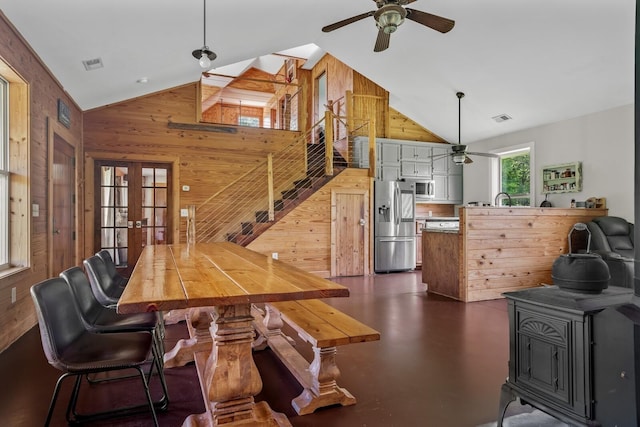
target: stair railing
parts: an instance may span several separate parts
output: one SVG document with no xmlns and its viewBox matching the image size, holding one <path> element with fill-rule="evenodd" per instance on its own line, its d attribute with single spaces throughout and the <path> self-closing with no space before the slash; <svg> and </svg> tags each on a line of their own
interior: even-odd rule
<svg viewBox="0 0 640 427">
<path fill-rule="evenodd" d="M 333 175 L 333 156 L 329 158 L 324 156 L 325 144 L 316 143 L 320 138 L 311 138 L 318 133 L 330 131 L 331 126 L 324 127 L 324 119 L 282 150 L 267 155 L 266 159 L 250 170 L 209 197 L 197 207 L 197 241 L 201 242 L 231 240 L 237 234 L 248 231 L 242 227 L 250 227 L 250 223 L 274 221 L 276 209 L 286 202 L 278 196 L 291 189 L 295 187 L 296 182 L 315 176 Z"/>
<path fill-rule="evenodd" d="M 271 223 L 275 220 L 276 212 L 289 202 L 288 197 L 295 197 L 296 185 L 302 186 L 306 185 L 305 180 L 334 175 L 336 165 L 342 168 L 349 166 L 350 154 L 346 153 L 346 160 L 334 149 L 334 123 L 343 119 L 328 110 L 322 119 L 288 146 L 277 152 L 269 153 L 263 161 L 209 197 L 196 208 L 197 242 L 206 242 L 232 240 L 237 241 L 242 235 L 254 233 L 253 227 L 257 227 L 264 223 Z M 355 131 L 360 134 L 364 132 L 369 136 L 370 145 L 369 150 L 371 163 L 370 176 L 375 176 L 375 120 L 372 116 L 368 121 L 360 120 Z M 340 163 L 336 164 L 336 158 Z"/>
</svg>

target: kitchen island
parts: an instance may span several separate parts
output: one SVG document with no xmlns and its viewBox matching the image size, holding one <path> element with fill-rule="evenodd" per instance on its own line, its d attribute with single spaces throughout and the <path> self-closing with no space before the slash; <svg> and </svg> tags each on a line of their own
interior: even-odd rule
<svg viewBox="0 0 640 427">
<path fill-rule="evenodd" d="M 607 215 L 607 209 L 512 207 L 480 207 L 471 206 L 459 208 L 460 227 L 458 231 L 422 230 L 423 263 L 422 268 L 422 281 L 427 284 L 427 291 L 465 302 L 477 301 L 501 298 L 503 292 L 514 291 L 552 283 L 551 267 L 557 257 L 568 252 L 568 233 L 576 222 L 587 222 L 596 217 Z"/>
</svg>

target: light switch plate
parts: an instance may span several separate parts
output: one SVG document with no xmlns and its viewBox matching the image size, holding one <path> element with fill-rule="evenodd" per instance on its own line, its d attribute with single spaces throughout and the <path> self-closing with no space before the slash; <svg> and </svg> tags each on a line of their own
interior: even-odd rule
<svg viewBox="0 0 640 427">
<path fill-rule="evenodd" d="M 186 192 L 190 191 L 190 186 L 188 185 L 183 185 L 182 187 L 182 191 L 185 191 Z"/>
<path fill-rule="evenodd" d="M 180 216 L 183 217 L 188 217 L 188 209 L 180 209 Z"/>
<path fill-rule="evenodd" d="M 32 203 L 32 217 L 39 217 L 39 205 L 34 203 L 33 205 Z"/>
</svg>

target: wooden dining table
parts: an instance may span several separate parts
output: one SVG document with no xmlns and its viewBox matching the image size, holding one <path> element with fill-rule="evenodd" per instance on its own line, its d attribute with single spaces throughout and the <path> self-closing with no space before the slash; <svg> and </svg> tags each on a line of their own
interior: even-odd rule
<svg viewBox="0 0 640 427">
<path fill-rule="evenodd" d="M 262 380 L 253 359 L 252 348 L 254 337 L 251 310 L 252 304 L 278 301 L 336 297 L 347 297 L 350 291 L 345 287 L 280 261 L 229 242 L 146 246 L 143 250 L 117 306 L 118 313 L 132 313 L 189 309 L 194 321 L 206 313 L 207 324 L 204 330 L 208 340 L 206 348 L 202 347 L 203 339 L 193 349 L 193 358 L 196 364 L 206 408 L 206 413 L 189 415 L 182 426 L 291 426 L 285 415 L 272 410 L 266 401 L 255 402 L 254 397 L 262 390 Z M 202 326 L 191 334 L 202 334 Z"/>
</svg>

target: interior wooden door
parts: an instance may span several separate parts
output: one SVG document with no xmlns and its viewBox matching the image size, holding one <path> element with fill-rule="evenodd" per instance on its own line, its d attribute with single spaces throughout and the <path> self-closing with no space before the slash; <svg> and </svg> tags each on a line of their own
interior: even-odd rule
<svg viewBox="0 0 640 427">
<path fill-rule="evenodd" d="M 368 208 L 368 192 L 357 190 L 340 189 L 332 191 L 332 276 L 355 276 L 368 274 L 368 237 L 369 233 Z"/>
<path fill-rule="evenodd" d="M 143 248 L 148 245 L 166 244 L 172 241 L 169 211 L 171 168 L 170 164 L 112 161 L 97 161 L 95 169 L 95 205 L 98 210 L 94 215 L 95 221 L 95 251 L 106 249 L 110 252 L 118 269 L 127 276 L 137 261 Z"/>
<path fill-rule="evenodd" d="M 75 238 L 75 153 L 74 148 L 54 132 L 52 170 L 50 171 L 51 183 L 51 203 L 52 215 L 50 219 L 50 232 L 51 236 L 50 255 L 50 276 L 56 276 L 64 270 L 76 265 Z"/>
</svg>

